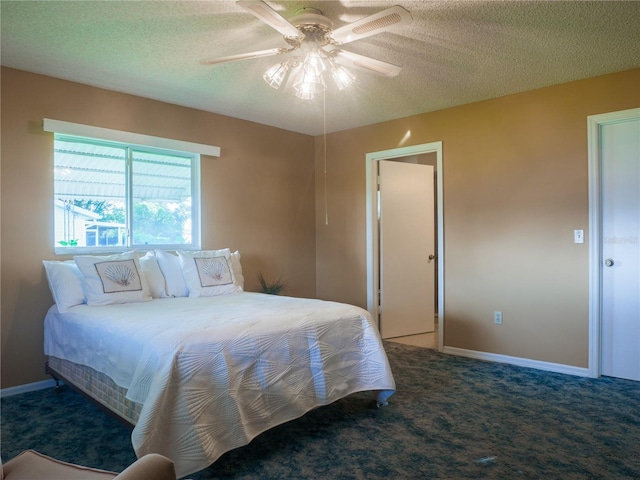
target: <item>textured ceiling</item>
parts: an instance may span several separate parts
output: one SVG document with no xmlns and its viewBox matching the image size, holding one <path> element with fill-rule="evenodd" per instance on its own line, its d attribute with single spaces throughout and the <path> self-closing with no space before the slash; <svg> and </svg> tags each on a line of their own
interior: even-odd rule
<svg viewBox="0 0 640 480">
<path fill-rule="evenodd" d="M 603 74 L 640 67 L 640 2 L 510 1 L 387 1 L 367 0 L 317 1 L 266 1 L 285 18 L 292 18 L 302 7 L 314 7 L 333 20 L 335 28 L 397 4 L 412 12 L 412 24 L 344 45 L 345 49 L 404 67 L 398 77 L 386 78 L 358 72 L 356 83 L 342 92 L 328 88 L 325 103 L 327 131 L 337 131 Z M 211 66 L 200 65 L 200 60 L 272 48 L 288 46 L 279 34 L 231 1 L 1 1 L 1 65 L 244 119 L 317 136 L 323 131 L 323 97 L 310 101 L 297 99 L 290 90 L 273 90 L 264 83 L 261 75 L 278 57 L 251 59 Z"/>
</svg>

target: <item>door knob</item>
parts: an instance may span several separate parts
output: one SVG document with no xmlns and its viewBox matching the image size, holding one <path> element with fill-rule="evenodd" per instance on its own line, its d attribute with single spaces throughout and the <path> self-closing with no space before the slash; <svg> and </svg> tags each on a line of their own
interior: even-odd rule
<svg viewBox="0 0 640 480">
<path fill-rule="evenodd" d="M 614 265 L 614 263 L 613 259 L 609 258 L 605 260 L 604 263 L 607 267 L 610 267 Z"/>
<path fill-rule="evenodd" d="M 430 254 L 428 257 L 429 260 L 433 260 L 435 259 L 435 255 L 434 254 Z"/>
</svg>

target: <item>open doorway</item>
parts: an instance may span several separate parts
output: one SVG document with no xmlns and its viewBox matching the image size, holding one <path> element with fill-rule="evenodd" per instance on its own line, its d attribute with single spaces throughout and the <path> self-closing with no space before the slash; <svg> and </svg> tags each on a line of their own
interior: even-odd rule
<svg viewBox="0 0 640 480">
<path fill-rule="evenodd" d="M 366 191 L 367 215 L 366 219 L 367 257 L 367 308 L 378 323 L 380 316 L 380 235 L 378 218 L 379 210 L 378 180 L 379 176 L 379 162 L 385 160 L 400 161 L 414 163 L 433 164 L 436 178 L 435 187 L 435 203 L 436 233 L 435 237 L 436 253 L 435 305 L 438 316 L 438 347 L 441 351 L 444 346 L 445 317 L 444 312 L 444 254 L 443 231 L 443 193 L 442 170 L 442 142 L 431 143 L 370 153 L 366 155 Z"/>
</svg>

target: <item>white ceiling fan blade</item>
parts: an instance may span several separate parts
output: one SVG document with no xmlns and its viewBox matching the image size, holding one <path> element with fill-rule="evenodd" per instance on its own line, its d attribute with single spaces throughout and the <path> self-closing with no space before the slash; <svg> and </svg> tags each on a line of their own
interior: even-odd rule
<svg viewBox="0 0 640 480">
<path fill-rule="evenodd" d="M 352 67 L 389 78 L 397 76 L 401 72 L 401 67 L 369 57 L 338 49 L 333 49 L 328 51 L 335 62 L 348 67 Z"/>
<path fill-rule="evenodd" d="M 241 0 L 236 2 L 237 5 L 246 10 L 271 27 L 283 35 L 289 37 L 300 37 L 304 35 L 292 24 L 261 0 Z"/>
<path fill-rule="evenodd" d="M 395 6 L 390 8 L 369 16 L 357 21 L 333 30 L 329 36 L 338 44 L 344 44 L 386 31 L 393 27 L 409 24 L 412 20 L 410 12 L 400 6 Z"/>
<path fill-rule="evenodd" d="M 251 52 L 223 57 L 218 58 L 201 60 L 200 64 L 207 65 L 212 65 L 239 60 L 256 58 L 265 57 L 269 56 L 276 55 L 286 52 L 288 50 L 281 48 L 273 48 L 273 49 Z"/>
</svg>

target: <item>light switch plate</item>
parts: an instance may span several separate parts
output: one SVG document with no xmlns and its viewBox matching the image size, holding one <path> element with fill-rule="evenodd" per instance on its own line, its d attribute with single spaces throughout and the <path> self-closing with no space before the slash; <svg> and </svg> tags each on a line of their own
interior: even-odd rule
<svg viewBox="0 0 640 480">
<path fill-rule="evenodd" d="M 576 244 L 580 244 L 584 243 L 584 231 L 582 230 L 574 230 L 574 243 Z"/>
</svg>

